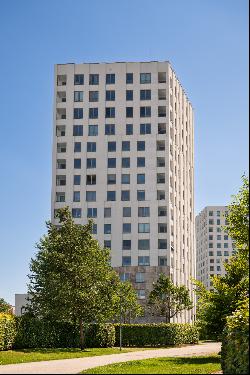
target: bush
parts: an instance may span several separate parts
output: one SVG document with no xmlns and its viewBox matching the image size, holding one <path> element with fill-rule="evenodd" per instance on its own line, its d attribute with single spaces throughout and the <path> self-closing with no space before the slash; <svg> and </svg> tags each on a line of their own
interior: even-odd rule
<svg viewBox="0 0 250 375">
<path fill-rule="evenodd" d="M 23 317 L 17 318 L 17 334 L 14 345 L 15 348 L 70 348 L 68 347 L 76 348 L 80 347 L 79 327 L 72 324 L 39 319 L 24 315 Z M 115 331 L 111 324 L 88 324 L 85 334 L 86 334 L 85 342 L 87 347 L 109 347 L 113 345 L 115 340 Z"/>
<path fill-rule="evenodd" d="M 161 323 L 157 324 L 122 324 L 122 346 L 162 346 L 171 345 L 188 344 L 192 344 L 197 343 L 199 338 L 198 331 L 197 327 L 193 325 L 189 324 L 165 323 Z M 115 324 L 116 334 L 116 345 L 119 346 L 119 324 Z"/>
<path fill-rule="evenodd" d="M 4 350 L 8 350 L 12 348 L 13 343 L 15 339 L 16 331 L 16 325 L 15 318 L 13 315 L 4 313 L 0 313 L 0 351 Z"/>
<path fill-rule="evenodd" d="M 246 299 L 232 315 L 227 318 L 227 323 L 222 336 L 221 363 L 222 369 L 224 374 L 249 374 L 249 310 L 248 299 Z"/>
</svg>

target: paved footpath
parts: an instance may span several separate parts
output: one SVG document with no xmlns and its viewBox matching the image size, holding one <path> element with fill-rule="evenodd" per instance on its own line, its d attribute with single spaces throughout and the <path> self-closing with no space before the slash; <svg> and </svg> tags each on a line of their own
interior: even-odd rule
<svg viewBox="0 0 250 375">
<path fill-rule="evenodd" d="M 5 365 L 0 365 L 0 374 L 77 374 L 84 370 L 100 366 L 102 366 L 114 363 L 124 362 L 134 360 L 141 360 L 150 358 L 165 357 L 183 357 L 207 355 L 220 352 L 221 343 L 213 342 L 208 343 L 204 343 L 197 345 L 190 345 L 182 347 L 162 349 L 158 349 L 141 351 L 99 356 L 81 358 L 35 362 L 17 364 Z"/>
</svg>

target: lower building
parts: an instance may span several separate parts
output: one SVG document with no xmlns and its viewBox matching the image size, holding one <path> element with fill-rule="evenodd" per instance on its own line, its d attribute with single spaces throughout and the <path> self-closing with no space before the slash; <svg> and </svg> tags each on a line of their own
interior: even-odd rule
<svg viewBox="0 0 250 375">
<path fill-rule="evenodd" d="M 24 314 L 25 310 L 25 308 L 28 304 L 29 303 L 27 299 L 28 298 L 28 294 L 15 294 L 15 314 L 16 316 L 20 316 Z"/>
</svg>

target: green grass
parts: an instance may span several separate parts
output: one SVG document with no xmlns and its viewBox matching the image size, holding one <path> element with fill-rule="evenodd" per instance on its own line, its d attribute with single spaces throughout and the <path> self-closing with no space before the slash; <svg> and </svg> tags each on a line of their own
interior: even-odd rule
<svg viewBox="0 0 250 375">
<path fill-rule="evenodd" d="M 96 356 L 121 353 L 119 349 L 120 348 L 90 348 L 83 351 L 79 349 L 71 348 L 65 349 L 26 349 L 18 350 L 0 351 L 0 365 L 20 363 L 41 361 L 54 360 L 76 358 L 85 357 Z M 122 353 L 143 350 L 150 348 L 136 348 L 123 348 Z"/>
<path fill-rule="evenodd" d="M 83 371 L 82 374 L 208 374 L 212 373 L 221 369 L 220 362 L 220 356 L 216 355 L 209 355 L 211 356 L 188 357 L 160 358 L 141 360 L 132 361 L 99 367 Z"/>
</svg>

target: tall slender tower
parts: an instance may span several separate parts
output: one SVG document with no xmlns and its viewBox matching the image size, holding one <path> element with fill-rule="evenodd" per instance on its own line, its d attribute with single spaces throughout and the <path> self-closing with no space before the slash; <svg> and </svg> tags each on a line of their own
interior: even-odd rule
<svg viewBox="0 0 250 375">
<path fill-rule="evenodd" d="M 66 205 L 70 207 L 76 223 L 84 225 L 91 216 L 95 223 L 93 230 L 96 237 L 101 244 L 111 248 L 112 265 L 119 273 L 122 280 L 131 280 L 137 291 L 138 298 L 143 304 L 152 288 L 152 282 L 156 280 L 161 272 L 170 275 L 175 284 L 184 284 L 191 289 L 191 277 L 195 277 L 194 205 L 194 160 L 193 109 L 176 75 L 169 62 L 151 62 L 88 63 L 80 64 L 59 64 L 55 66 L 55 81 L 53 159 L 52 222 L 58 224 L 54 214 L 57 209 Z M 194 312 L 190 311 L 183 314 L 174 321 L 192 321 Z"/>
</svg>

